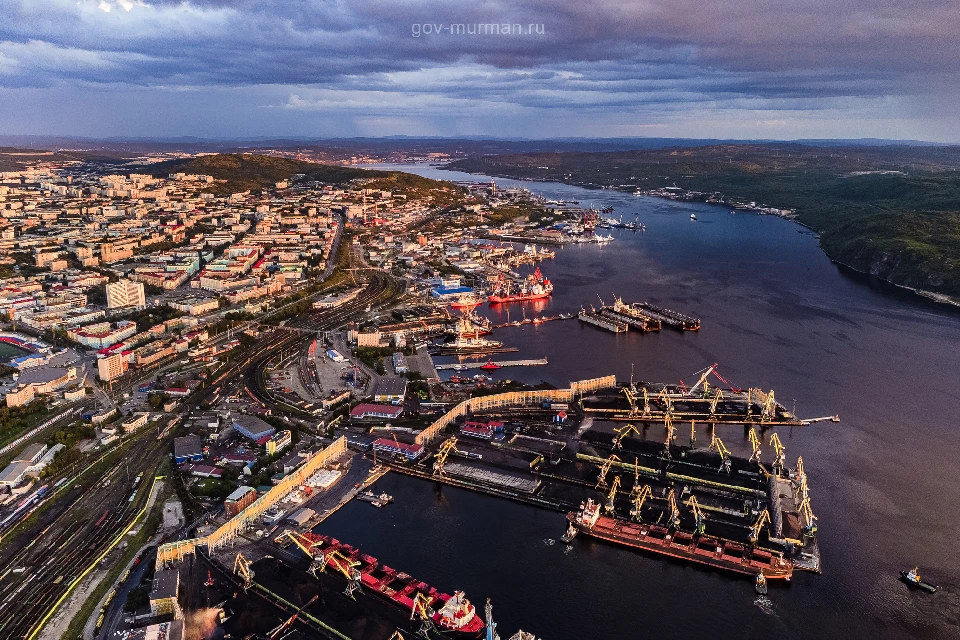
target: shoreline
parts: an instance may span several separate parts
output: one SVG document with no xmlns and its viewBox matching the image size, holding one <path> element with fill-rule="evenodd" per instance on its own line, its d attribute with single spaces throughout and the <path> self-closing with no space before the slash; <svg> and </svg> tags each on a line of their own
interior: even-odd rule
<svg viewBox="0 0 960 640">
<path fill-rule="evenodd" d="M 820 242 L 820 232 L 809 225 L 800 221 L 795 214 L 776 216 L 796 224 L 812 232 L 817 239 L 819 248 L 831 262 L 864 276 L 868 276 L 886 284 L 911 293 L 929 302 L 952 307 L 960 307 L 960 300 L 948 295 L 922 289 L 898 283 L 852 266 L 832 256 L 825 250 Z M 601 190 L 611 190 L 627 194 L 629 193 L 613 187 L 580 184 L 575 182 L 559 182 L 552 180 L 535 180 L 494 173 L 478 174 L 448 167 L 450 165 L 436 165 L 428 163 L 423 163 L 440 170 L 446 170 L 475 175 L 486 175 L 524 182 L 549 182 L 588 189 Z M 655 197 L 665 200 L 677 202 L 695 202 L 703 204 L 737 209 L 737 207 L 718 203 L 695 200 L 680 201 L 674 198 L 652 194 L 643 194 L 644 197 Z M 768 214 L 746 210 L 736 210 L 740 213 L 759 216 L 776 214 Z"/>
</svg>

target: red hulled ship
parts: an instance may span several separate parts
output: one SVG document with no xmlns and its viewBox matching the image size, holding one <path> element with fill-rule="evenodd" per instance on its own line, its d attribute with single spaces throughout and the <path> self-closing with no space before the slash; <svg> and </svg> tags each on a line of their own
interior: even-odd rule
<svg viewBox="0 0 960 640">
<path fill-rule="evenodd" d="M 477 614 L 474 606 L 461 591 L 455 591 L 452 596 L 406 574 L 380 564 L 377 559 L 331 537 L 310 533 L 309 538 L 314 541 L 313 547 L 324 554 L 336 551 L 352 563 L 359 563 L 352 567 L 359 572 L 359 582 L 362 588 L 375 594 L 409 613 L 413 612 L 417 602 L 426 602 L 426 610 L 439 630 L 461 638 L 479 638 L 485 629 L 483 618 Z"/>
<path fill-rule="evenodd" d="M 538 266 L 533 274 L 529 276 L 518 285 L 509 282 L 502 274 L 489 298 L 491 305 L 495 304 L 544 299 L 550 296 L 553 290 L 553 285 L 548 278 L 544 276 Z"/>
<path fill-rule="evenodd" d="M 588 499 L 579 511 L 568 512 L 569 530 L 563 539 L 568 540 L 580 533 L 618 544 L 636 548 L 671 557 L 751 576 L 763 575 L 765 579 L 781 579 L 790 581 L 794 565 L 779 554 L 761 549 L 753 548 L 729 540 L 679 531 L 673 531 L 665 527 L 652 524 L 639 523 L 600 515 L 600 504 Z"/>
</svg>

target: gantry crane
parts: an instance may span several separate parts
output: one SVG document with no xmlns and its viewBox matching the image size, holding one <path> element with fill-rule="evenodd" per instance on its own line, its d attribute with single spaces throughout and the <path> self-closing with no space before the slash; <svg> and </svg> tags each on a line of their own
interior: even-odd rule
<svg viewBox="0 0 960 640">
<path fill-rule="evenodd" d="M 233 574 L 240 575 L 243 580 L 243 588 L 246 592 L 254 583 L 253 579 L 255 574 L 251 568 L 252 562 L 247 560 L 239 551 L 235 559 Z"/>
<path fill-rule="evenodd" d="M 714 435 L 714 436 L 708 449 L 716 451 L 720 455 L 722 460 L 719 472 L 730 474 L 732 466 L 730 458 L 731 453 L 725 446 L 721 440 Z"/>
<path fill-rule="evenodd" d="M 610 469 L 614 463 L 620 460 L 618 456 L 612 454 L 604 463 L 601 468 L 600 474 L 595 489 L 601 488 L 606 489 L 608 486 L 606 481 L 606 477 Z"/>
<path fill-rule="evenodd" d="M 638 489 L 634 489 L 631 494 L 631 499 L 632 505 L 630 514 L 633 519 L 638 522 L 642 522 L 642 508 L 644 503 L 647 498 L 651 497 L 652 491 L 649 485 L 644 485 Z"/>
<path fill-rule="evenodd" d="M 615 500 L 617 491 L 620 487 L 621 481 L 619 474 L 614 479 L 607 497 L 607 501 L 605 505 L 605 511 L 609 514 L 613 515 L 615 512 Z"/>
<path fill-rule="evenodd" d="M 773 466 L 774 473 L 780 475 L 783 473 L 785 465 L 785 448 L 782 443 L 778 434 L 774 433 L 770 439 L 770 443 L 775 452 L 775 460 Z"/>
<path fill-rule="evenodd" d="M 433 619 L 434 612 L 429 606 L 433 602 L 434 598 L 423 595 L 421 592 L 417 591 L 412 604 L 412 608 L 410 620 L 414 620 L 419 617 L 422 623 L 419 634 L 425 638 L 429 637 L 429 633 L 435 629 L 435 625 Z"/>
<path fill-rule="evenodd" d="M 752 447 L 752 452 L 749 461 L 759 463 L 761 454 L 761 443 L 754 428 L 749 429 L 749 441 Z"/>
<path fill-rule="evenodd" d="M 450 438 L 443 442 L 436 456 L 433 467 L 433 474 L 435 475 L 444 476 L 444 466 L 449 455 L 454 451 L 459 451 L 456 446 L 457 440 L 455 436 L 451 436 Z"/>
<path fill-rule="evenodd" d="M 309 601 L 302 606 L 290 617 L 273 630 L 267 633 L 268 640 L 276 640 L 280 635 L 284 631 L 293 625 L 302 611 L 313 603 L 318 599 L 319 595 L 314 595 Z"/>
<path fill-rule="evenodd" d="M 749 544 L 755 544 L 758 542 L 761 531 L 765 526 L 769 525 L 771 521 L 768 509 L 764 509 L 760 514 L 757 519 L 751 527 L 748 536 Z"/>
<path fill-rule="evenodd" d="M 699 536 L 705 534 L 705 526 L 706 514 L 703 513 L 695 496 L 691 495 L 685 504 L 689 507 L 695 519 L 695 527 L 694 534 Z"/>
<path fill-rule="evenodd" d="M 641 435 L 636 426 L 631 423 L 621 428 L 614 428 L 615 434 L 612 447 L 614 450 L 618 450 L 622 449 L 622 441 L 632 433 L 639 435 Z"/>
<path fill-rule="evenodd" d="M 818 518 L 814 515 L 810 503 L 810 499 L 808 495 L 801 503 L 798 511 L 805 517 L 806 521 L 804 528 L 805 535 L 812 537 L 816 536 L 817 528 L 817 522 Z"/>
<path fill-rule="evenodd" d="M 672 487 L 668 492 L 667 496 L 667 500 L 669 512 L 667 523 L 669 529 L 678 529 L 680 525 L 680 513 L 676 501 L 675 491 Z"/>
</svg>

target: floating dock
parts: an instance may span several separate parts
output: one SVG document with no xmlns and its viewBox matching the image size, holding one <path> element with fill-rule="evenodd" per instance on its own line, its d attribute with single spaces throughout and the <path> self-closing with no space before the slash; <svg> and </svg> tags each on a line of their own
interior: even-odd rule
<svg viewBox="0 0 960 640">
<path fill-rule="evenodd" d="M 474 362 L 460 363 L 452 363 L 436 365 L 436 370 L 454 370 L 479 369 L 487 368 L 489 369 L 509 367 L 528 366 L 544 366 L 548 364 L 548 359 L 545 357 L 540 359 L 536 359 L 505 361 Z M 494 367 L 488 366 L 492 364 Z"/>
<path fill-rule="evenodd" d="M 675 311 L 655 306 L 648 303 L 635 303 L 629 306 L 648 317 L 657 320 L 669 326 L 686 331 L 695 331 L 700 329 L 700 319 L 685 315 Z"/>
<path fill-rule="evenodd" d="M 589 311 L 582 310 L 577 318 L 581 321 L 615 333 L 627 332 L 629 329 L 628 323 L 622 321 L 608 318 L 594 311 Z"/>
</svg>

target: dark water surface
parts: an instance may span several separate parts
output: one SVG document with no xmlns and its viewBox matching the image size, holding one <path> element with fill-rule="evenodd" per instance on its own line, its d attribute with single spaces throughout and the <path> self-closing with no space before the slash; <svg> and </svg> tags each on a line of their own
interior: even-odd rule
<svg viewBox="0 0 960 640">
<path fill-rule="evenodd" d="M 571 320 L 497 331 L 496 338 L 522 350 L 503 358 L 548 356 L 549 366 L 498 371 L 497 377 L 558 384 L 611 373 L 640 380 L 675 382 L 717 361 L 725 377 L 741 387 L 773 388 L 779 401 L 805 418 L 839 414 L 843 422 L 780 430 L 790 464 L 803 455 L 818 523 L 824 575 L 797 573 L 791 586 L 770 588 L 769 600 L 756 598 L 751 582 L 582 539 L 575 540 L 569 553 L 562 543 L 546 544 L 564 531 L 563 515 L 412 479 L 387 475 L 379 486 L 395 496 L 398 504 L 380 510 L 354 502 L 328 520 L 322 529 L 443 590 L 462 588 L 478 605 L 491 596 L 504 637 L 522 626 L 547 640 L 619 638 L 960 638 L 960 551 L 956 542 L 960 526 L 959 448 L 956 425 L 960 401 L 960 313 L 845 273 L 825 257 L 811 232 L 780 218 L 728 213 L 727 208 L 665 201 L 549 183 L 518 183 L 497 178 L 498 185 L 521 184 L 550 198 L 579 199 L 583 205 L 612 205 L 629 220 L 637 213 L 649 229 L 642 234 L 612 230 L 617 240 L 609 245 L 565 247 L 541 268 L 557 284 L 552 300 L 524 312 L 553 315 L 621 295 L 626 302 L 647 300 L 703 319 L 699 333 L 613 334 Z M 898 571 L 915 565 L 943 590 L 933 596 L 908 590 L 897 578 Z M 749 451 L 742 428 L 718 426 L 718 433 L 735 453 Z M 421 166 L 403 166 L 409 172 L 448 179 L 485 179 Z M 509 305 L 511 320 L 521 317 L 521 305 Z M 506 319 L 506 307 L 487 312 Z"/>
</svg>

